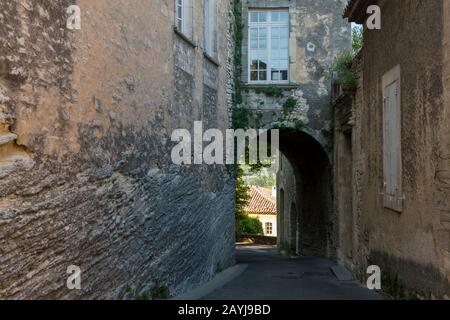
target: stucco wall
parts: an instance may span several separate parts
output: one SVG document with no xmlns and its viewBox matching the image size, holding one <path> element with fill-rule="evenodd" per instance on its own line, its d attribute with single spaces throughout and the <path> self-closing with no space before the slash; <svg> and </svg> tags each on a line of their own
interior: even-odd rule
<svg viewBox="0 0 450 320">
<path fill-rule="evenodd" d="M 440 295 L 449 291 L 448 233 L 442 219 L 449 211 L 448 200 L 448 165 L 442 156 L 448 141 L 448 104 L 444 99 L 443 70 L 444 52 L 449 49 L 442 46 L 443 34 L 443 5 L 444 1 L 384 1 L 382 8 L 382 29 L 378 31 L 364 30 L 365 42 L 362 59 L 363 76 L 355 99 L 353 119 L 354 126 L 353 139 L 353 171 L 354 193 L 353 206 L 356 240 L 354 247 L 355 261 L 362 275 L 367 264 L 379 264 L 383 272 L 398 276 L 409 288 Z M 382 114 L 383 100 L 381 82 L 383 75 L 398 64 L 401 68 L 402 150 L 404 207 L 402 214 L 383 207 L 383 147 Z M 443 165 L 447 169 L 439 170 Z M 448 7 L 444 12 L 448 15 Z"/>
<path fill-rule="evenodd" d="M 220 1 L 219 67 L 204 57 L 202 45 L 194 47 L 173 32 L 174 2 L 165 0 L 144 1 L 102 0 L 97 1 L 77 0 L 82 16 L 82 30 L 66 30 L 66 8 L 74 1 L 18 0 L 2 2 L 0 6 L 0 70 L 0 138 L 14 132 L 13 139 L 0 147 L 0 298 L 116 298 L 126 291 L 129 298 L 149 290 L 156 284 L 168 286 L 173 295 L 211 278 L 216 271 L 233 264 L 234 236 L 234 180 L 225 167 L 199 166 L 173 166 L 170 157 L 172 129 L 191 128 L 194 120 L 204 120 L 207 126 L 228 127 L 230 59 L 229 14 L 228 1 Z M 69 291 L 66 287 L 68 265 L 78 265 L 82 271 L 82 291 Z M 203 43 L 203 2 L 196 1 L 195 33 L 199 44 Z"/>
<path fill-rule="evenodd" d="M 262 224 L 264 235 L 265 236 L 273 237 L 277 237 L 277 217 L 276 215 L 262 214 L 249 214 L 250 217 L 257 218 Z M 266 223 L 271 223 L 272 225 L 272 232 L 271 234 L 267 234 Z"/>
</svg>

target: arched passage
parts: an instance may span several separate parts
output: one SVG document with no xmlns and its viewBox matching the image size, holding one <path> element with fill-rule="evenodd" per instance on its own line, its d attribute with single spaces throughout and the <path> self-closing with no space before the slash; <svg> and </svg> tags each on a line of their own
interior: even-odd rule
<svg viewBox="0 0 450 320">
<path fill-rule="evenodd" d="M 282 156 L 277 182 L 279 191 L 283 188 L 283 197 L 278 198 L 283 202 L 279 204 L 280 213 L 278 218 L 279 228 L 279 248 L 288 248 L 292 252 L 307 256 L 324 256 L 332 258 L 336 258 L 335 219 L 332 208 L 332 179 L 331 165 L 327 154 L 319 142 L 309 135 L 301 131 L 290 129 L 281 129 L 280 134 L 280 149 Z M 289 209 L 289 214 L 286 214 L 286 203 Z"/>
</svg>

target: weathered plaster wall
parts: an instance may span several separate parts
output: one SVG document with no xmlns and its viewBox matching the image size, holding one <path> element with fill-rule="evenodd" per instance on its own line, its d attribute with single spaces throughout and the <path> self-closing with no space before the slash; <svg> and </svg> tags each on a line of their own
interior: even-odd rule
<svg viewBox="0 0 450 320">
<path fill-rule="evenodd" d="M 244 83 L 248 83 L 248 9 L 258 9 L 283 8 L 289 10 L 290 20 L 289 46 L 290 66 L 290 83 L 286 85 L 273 85 L 283 88 L 282 96 L 268 96 L 264 93 L 258 93 L 254 85 L 245 86 L 244 94 L 244 106 L 250 108 L 259 125 L 266 127 L 287 127 L 300 129 L 311 135 L 326 147 L 328 143 L 328 138 L 322 134 L 322 130 L 329 130 L 331 124 L 329 67 L 338 54 L 350 48 L 351 38 L 350 26 L 341 16 L 347 0 L 329 0 L 325 1 L 303 0 L 290 1 L 286 0 L 242 0 L 244 23 L 242 57 L 243 75 L 242 79 Z M 283 105 L 289 96 L 297 100 L 295 108 L 285 115 Z"/>
<path fill-rule="evenodd" d="M 353 173 L 353 155 L 352 148 L 353 148 L 351 119 L 352 117 L 352 106 L 353 100 L 348 96 L 339 96 L 334 103 L 335 116 L 334 135 L 334 157 L 333 161 L 334 169 L 334 191 L 335 205 L 334 210 L 336 211 L 339 235 L 338 258 L 339 262 L 351 268 L 353 264 L 353 241 L 355 233 L 354 227 L 353 206 L 353 188 L 354 184 Z"/>
<path fill-rule="evenodd" d="M 383 16 L 382 29 L 378 31 L 364 30 L 365 43 L 361 62 L 363 73 L 353 106 L 353 202 L 354 240 L 353 255 L 356 268 L 363 275 L 367 264 L 378 264 L 386 274 L 396 275 L 408 288 L 441 296 L 449 292 L 448 227 L 446 219 L 449 208 L 447 147 L 448 143 L 448 110 L 443 82 L 448 85 L 446 73 L 448 69 L 443 67 L 443 60 L 447 65 L 448 37 L 445 32 L 445 45 L 443 48 L 443 12 L 448 15 L 448 3 L 443 8 L 444 1 L 401 1 L 385 1 L 382 8 Z M 399 63 L 401 67 L 402 148 L 404 207 L 402 214 L 383 208 L 383 191 L 382 110 L 383 102 L 381 83 L 382 76 Z"/>
<path fill-rule="evenodd" d="M 143 1 L 103 0 L 77 0 L 82 12 L 82 30 L 70 31 L 65 28 L 67 7 L 74 1 L 3 1 L 0 5 L 0 247 L 0 298 L 116 298 L 125 294 L 129 298 L 149 290 L 157 284 L 168 286 L 173 295 L 211 278 L 216 271 L 233 263 L 234 231 L 234 179 L 223 166 L 173 166 L 170 157 L 172 129 L 191 128 L 195 119 L 222 128 L 228 127 L 230 58 L 229 17 L 228 1 L 220 1 L 219 67 L 204 57 L 202 45 L 194 47 L 173 32 L 174 1 L 164 0 Z M 82 291 L 69 291 L 66 287 L 68 265 L 79 265 L 82 270 Z M 203 36 L 202 2 L 196 1 L 195 33 L 200 44 Z"/>
<path fill-rule="evenodd" d="M 291 211 L 293 205 L 297 207 L 296 182 L 294 169 L 287 158 L 281 154 L 279 169 L 277 175 L 277 213 L 278 211 L 277 219 L 278 235 L 277 240 L 279 248 L 286 251 L 288 250 L 292 253 L 298 253 L 297 242 L 297 235 L 292 233 L 297 231 L 297 221 L 291 221 L 296 219 L 297 215 L 293 218 Z"/>
<path fill-rule="evenodd" d="M 447 275 L 447 278 L 450 282 L 450 3 L 447 1 L 443 1 L 443 45 L 442 49 L 443 57 L 443 63 L 442 78 L 444 90 L 443 103 L 442 120 L 439 127 L 439 145 L 438 158 L 436 164 L 436 174 L 435 181 L 436 187 L 435 202 L 437 207 L 440 212 L 440 227 L 438 231 L 438 238 L 440 258 L 439 263 L 443 272 Z"/>
</svg>

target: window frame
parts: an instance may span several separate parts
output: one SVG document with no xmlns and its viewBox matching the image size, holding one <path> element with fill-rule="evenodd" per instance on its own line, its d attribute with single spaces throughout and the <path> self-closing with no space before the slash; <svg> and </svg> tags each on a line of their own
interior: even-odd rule
<svg viewBox="0 0 450 320">
<path fill-rule="evenodd" d="M 212 56 L 211 54 L 212 50 L 211 27 L 211 23 L 209 13 L 210 12 L 211 0 L 204 0 L 204 51 L 208 54 Z"/>
<path fill-rule="evenodd" d="M 185 0 L 175 0 L 175 26 L 179 32 L 184 33 L 185 33 Z M 181 10 L 181 18 L 179 18 L 179 13 Z M 180 29 L 179 22 L 181 26 L 181 28 Z"/>
<path fill-rule="evenodd" d="M 273 235 L 273 223 L 271 222 L 266 222 L 265 225 L 265 233 L 268 235 Z M 270 231 L 269 233 L 269 229 L 270 227 Z"/>
<path fill-rule="evenodd" d="M 219 53 L 218 54 L 219 40 L 219 36 L 218 32 L 219 28 L 219 2 L 216 0 L 203 0 L 204 8 L 204 52 L 208 56 L 214 59 L 218 59 Z"/>
<path fill-rule="evenodd" d="M 277 8 L 275 9 L 249 9 L 247 19 L 248 29 L 247 36 L 248 34 L 247 53 L 248 58 L 247 61 L 247 75 L 249 84 L 260 84 L 264 85 L 275 84 L 289 84 L 291 76 L 290 63 L 290 48 L 289 44 L 290 32 L 290 16 L 289 9 L 281 8 Z M 266 39 L 267 43 L 266 47 L 267 55 L 267 77 L 266 75 L 267 80 L 251 80 L 251 55 L 252 51 L 251 46 L 251 29 L 258 27 L 267 27 L 267 35 Z M 286 27 L 288 31 L 287 46 L 287 80 L 272 80 L 272 74 L 271 70 L 272 62 L 272 28 L 276 27 Z M 261 12 L 267 13 L 267 20 L 264 22 L 252 22 L 251 17 L 252 13 L 263 13 Z M 288 13 L 288 21 L 272 21 L 272 12 Z"/>
</svg>

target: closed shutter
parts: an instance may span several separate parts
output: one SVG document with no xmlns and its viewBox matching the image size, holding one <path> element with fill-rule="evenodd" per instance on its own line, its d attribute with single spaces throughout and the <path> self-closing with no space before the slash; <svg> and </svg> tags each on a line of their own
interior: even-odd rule
<svg viewBox="0 0 450 320">
<path fill-rule="evenodd" d="M 403 208 L 402 177 L 401 135 L 401 115 L 400 92 L 400 78 L 388 84 L 384 89 L 383 127 L 383 160 L 384 182 L 384 206 L 399 212 L 401 212 Z"/>
</svg>

